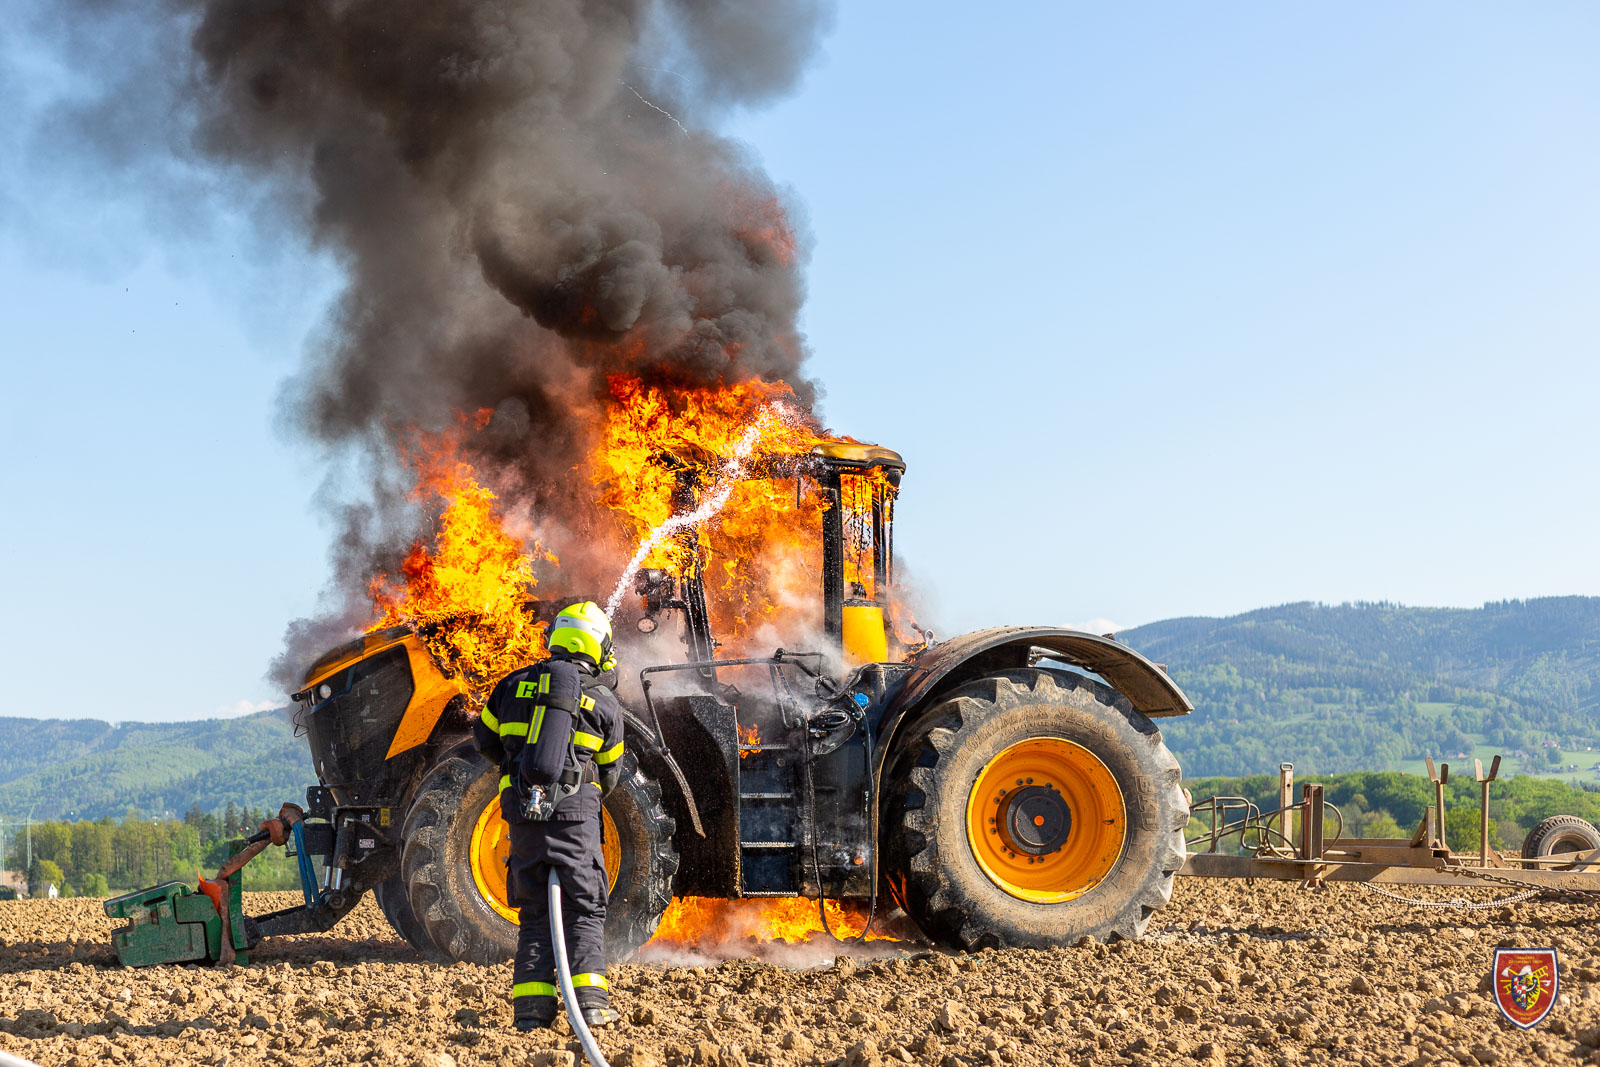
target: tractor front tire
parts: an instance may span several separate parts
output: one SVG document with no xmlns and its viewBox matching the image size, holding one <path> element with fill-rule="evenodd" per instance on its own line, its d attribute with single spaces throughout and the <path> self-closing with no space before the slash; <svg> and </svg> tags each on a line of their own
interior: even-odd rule
<svg viewBox="0 0 1600 1067">
<path fill-rule="evenodd" d="M 425 927 L 416 916 L 411 907 L 403 878 L 397 873 L 376 886 L 373 890 L 375 901 L 397 934 L 425 958 L 432 962 L 451 962 L 433 942 Z"/>
<path fill-rule="evenodd" d="M 915 722 L 891 755 L 885 790 L 885 818 L 881 844 L 887 881 L 899 904 L 932 939 L 955 948 L 1059 946 L 1090 936 L 1103 940 L 1140 937 L 1154 912 L 1169 903 L 1176 873 L 1184 863 L 1188 813 L 1180 783 L 1181 771 L 1154 724 L 1112 689 L 1077 675 L 1029 668 L 986 676 L 958 686 Z"/>
<path fill-rule="evenodd" d="M 498 806 L 498 770 L 477 756 L 457 754 L 443 759 L 427 773 L 403 821 L 404 844 L 401 871 L 410 907 L 439 951 L 448 959 L 484 965 L 500 962 L 515 953 L 518 928 L 479 887 L 480 871 L 475 871 L 473 850 L 480 823 L 490 805 Z"/>
<path fill-rule="evenodd" d="M 455 754 L 443 760 L 427 773 L 403 822 L 405 843 L 400 868 L 406 899 L 426 937 L 445 960 L 492 964 L 512 957 L 518 938 L 517 912 L 507 897 L 505 859 L 509 845 L 508 829 L 499 811 L 498 770 L 472 754 Z M 624 752 L 619 784 L 604 800 L 602 847 L 611 888 L 604 934 L 607 958 L 614 963 L 628 958 L 653 935 L 671 898 L 679 857 L 672 840 L 676 824 L 663 808 L 660 786 L 641 770 L 631 750 Z M 429 956 L 414 938 L 406 939 Z"/>
</svg>

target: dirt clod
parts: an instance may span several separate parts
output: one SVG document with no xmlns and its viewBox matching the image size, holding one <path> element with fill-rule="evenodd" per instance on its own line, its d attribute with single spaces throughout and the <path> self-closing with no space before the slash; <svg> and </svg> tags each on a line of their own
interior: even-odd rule
<svg viewBox="0 0 1600 1067">
<path fill-rule="evenodd" d="M 939 1011 L 936 1021 L 940 1029 L 950 1033 L 958 1033 L 967 1028 L 971 1025 L 971 1017 L 962 1005 L 954 1001 L 946 1001 Z"/>
</svg>

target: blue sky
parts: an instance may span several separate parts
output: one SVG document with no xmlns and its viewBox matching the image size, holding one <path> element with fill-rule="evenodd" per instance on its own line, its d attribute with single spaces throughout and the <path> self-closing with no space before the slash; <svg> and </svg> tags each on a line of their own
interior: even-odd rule
<svg viewBox="0 0 1600 1067">
<path fill-rule="evenodd" d="M 1600 10 L 1588 4 L 1421 3 L 1389 6 L 1019 4 L 986 21 L 972 5 L 847 4 L 797 94 L 728 123 L 800 204 L 814 244 L 806 324 L 831 426 L 899 449 L 908 459 L 896 545 L 942 633 L 999 623 L 1143 622 L 1307 599 L 1467 605 L 1508 597 L 1600 592 L 1597 419 L 1600 264 Z M 288 241 L 267 249 L 230 219 L 188 219 L 184 237 L 151 223 L 145 192 L 29 159 L 10 107 L 1 109 L 0 196 L 6 602 L 0 634 L 9 683 L 0 714 L 161 720 L 231 713 L 281 700 L 262 677 L 288 620 L 314 611 L 331 532 L 313 503 L 325 474 L 316 457 L 277 429 L 275 394 L 313 339 L 338 271 Z M 33 58 L 15 39 L 6 45 L 12 74 Z"/>
</svg>

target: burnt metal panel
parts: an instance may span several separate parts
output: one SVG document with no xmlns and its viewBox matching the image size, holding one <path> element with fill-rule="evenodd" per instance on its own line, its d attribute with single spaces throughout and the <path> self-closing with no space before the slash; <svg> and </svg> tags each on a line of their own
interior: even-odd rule
<svg viewBox="0 0 1600 1067">
<path fill-rule="evenodd" d="M 680 852 L 680 865 L 675 887 L 677 895 L 714 896 L 737 896 L 738 874 L 737 859 L 738 827 L 735 776 L 729 760 L 737 758 L 732 708 L 708 695 L 692 694 L 657 699 L 664 751 L 670 753 L 693 788 L 693 797 L 705 836 L 689 832 L 681 825 L 674 839 Z"/>
<path fill-rule="evenodd" d="M 810 833 L 816 836 L 803 853 L 803 882 L 808 896 L 815 894 L 833 898 L 866 897 L 870 891 L 876 859 L 872 833 L 872 798 L 865 736 L 859 727 L 846 742 L 830 752 L 813 757 L 814 808 Z M 815 850 L 815 865 L 820 868 L 821 884 L 816 883 L 818 872 L 813 869 L 812 846 Z"/>
<path fill-rule="evenodd" d="M 629 707 L 623 704 L 627 747 L 633 751 L 648 774 L 660 784 L 663 790 L 663 798 L 675 815 L 685 816 L 696 834 L 703 838 L 705 833 L 694 792 L 686 776 L 662 737 Z M 675 786 L 677 791 L 675 804 L 670 786 Z"/>
</svg>

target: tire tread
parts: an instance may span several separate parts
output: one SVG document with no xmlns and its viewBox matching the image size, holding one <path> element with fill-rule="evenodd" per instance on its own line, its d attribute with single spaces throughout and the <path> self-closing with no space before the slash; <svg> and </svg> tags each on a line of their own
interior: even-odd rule
<svg viewBox="0 0 1600 1067">
<path fill-rule="evenodd" d="M 1155 912 L 1169 904 L 1175 876 L 1187 856 L 1183 835 L 1189 812 L 1183 799 L 1180 768 L 1154 725 L 1117 692 L 1082 676 L 1032 669 L 1008 671 L 964 683 L 923 715 L 892 756 L 885 788 L 884 853 L 890 881 L 900 904 L 929 935 L 946 944 L 965 949 L 1011 945 L 1042 947 L 1073 941 L 1083 934 L 1134 939 L 1142 935 Z M 1126 890 L 1107 921 L 1092 923 L 1073 937 L 1045 936 L 1029 929 L 1027 908 L 1042 908 L 1004 896 L 985 880 L 970 892 L 961 875 L 938 851 L 939 796 L 960 783 L 947 783 L 946 767 L 984 724 L 996 716 L 1043 704 L 1066 707 L 1091 716 L 1121 737 L 1154 790 L 1134 790 L 1124 783 L 1132 823 L 1140 792 L 1153 793 L 1154 809 L 1144 812 L 1145 833 L 1159 835 L 1137 884 Z"/>
</svg>

